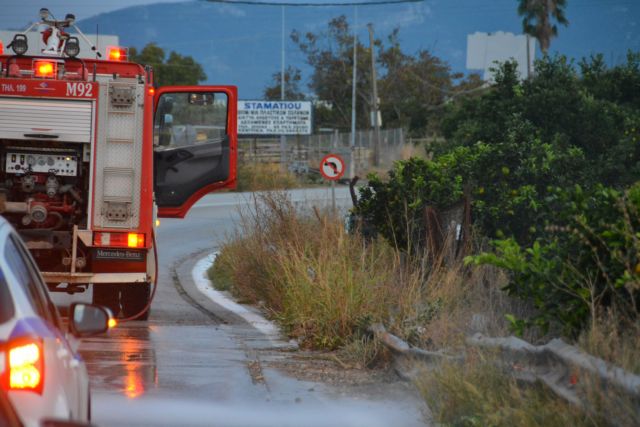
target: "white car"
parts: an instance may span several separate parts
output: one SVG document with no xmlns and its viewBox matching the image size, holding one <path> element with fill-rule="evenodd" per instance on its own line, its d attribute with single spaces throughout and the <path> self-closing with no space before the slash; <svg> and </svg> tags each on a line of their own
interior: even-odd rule
<svg viewBox="0 0 640 427">
<path fill-rule="evenodd" d="M 23 424 L 28 427 L 41 425 L 45 420 L 66 420 L 78 422 L 90 421 L 90 403 L 89 380 L 85 365 L 77 351 L 79 337 L 105 332 L 108 328 L 110 316 L 107 310 L 101 307 L 87 304 L 72 304 L 69 313 L 69 332 L 64 332 L 59 314 L 49 295 L 38 269 L 27 248 L 8 222 L 0 216 L 0 384 L 8 396 Z"/>
</svg>

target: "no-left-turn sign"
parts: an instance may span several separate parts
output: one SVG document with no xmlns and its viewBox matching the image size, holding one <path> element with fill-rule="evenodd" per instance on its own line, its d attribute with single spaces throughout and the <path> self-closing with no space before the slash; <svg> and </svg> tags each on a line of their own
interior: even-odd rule
<svg viewBox="0 0 640 427">
<path fill-rule="evenodd" d="M 338 180 L 344 175 L 345 171 L 345 162 L 339 155 L 335 154 L 327 154 L 322 160 L 320 164 L 320 171 L 323 177 L 328 180 Z"/>
</svg>

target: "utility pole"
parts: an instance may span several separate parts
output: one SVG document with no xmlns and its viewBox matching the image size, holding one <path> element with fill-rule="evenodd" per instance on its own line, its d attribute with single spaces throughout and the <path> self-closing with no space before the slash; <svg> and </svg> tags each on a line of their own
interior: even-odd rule
<svg viewBox="0 0 640 427">
<path fill-rule="evenodd" d="M 528 33 L 525 33 L 526 39 L 526 47 L 527 67 L 527 79 L 528 81 L 531 77 L 531 68 L 530 47 L 530 37 Z"/>
<path fill-rule="evenodd" d="M 380 133 L 379 112 L 376 68 L 374 42 L 374 35 L 373 24 L 369 22 L 368 26 L 370 42 L 371 58 L 372 82 L 372 98 L 371 102 L 375 135 L 374 148 L 374 166 L 380 166 Z"/>
<path fill-rule="evenodd" d="M 281 46 L 281 100 L 284 101 L 285 99 L 285 6 L 281 6 L 282 18 L 282 23 Z M 287 148 L 286 135 L 282 134 L 280 136 L 281 166 L 281 171 L 286 174 L 287 171 Z"/>
<path fill-rule="evenodd" d="M 358 41 L 357 34 L 358 12 L 357 6 L 354 6 L 353 44 L 353 64 L 352 87 L 352 102 L 351 127 L 350 148 L 349 177 L 352 178 L 355 176 L 355 144 L 356 122 L 357 118 L 356 109 L 356 103 L 357 69 L 357 49 Z"/>
</svg>

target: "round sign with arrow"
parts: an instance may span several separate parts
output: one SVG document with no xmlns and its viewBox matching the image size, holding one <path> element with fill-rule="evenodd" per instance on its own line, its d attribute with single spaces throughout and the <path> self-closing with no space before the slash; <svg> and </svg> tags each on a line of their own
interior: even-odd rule
<svg viewBox="0 0 640 427">
<path fill-rule="evenodd" d="M 327 154 L 322 160 L 320 164 L 320 173 L 325 179 L 333 181 L 338 180 L 344 175 L 345 171 L 345 162 L 339 155 L 335 154 Z"/>
</svg>

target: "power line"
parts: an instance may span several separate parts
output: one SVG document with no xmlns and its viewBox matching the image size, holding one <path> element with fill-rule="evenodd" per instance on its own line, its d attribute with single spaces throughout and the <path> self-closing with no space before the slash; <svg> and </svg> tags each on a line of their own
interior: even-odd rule
<svg viewBox="0 0 640 427">
<path fill-rule="evenodd" d="M 409 3 L 417 3 L 426 1 L 424 0 L 392 0 L 370 1 L 329 2 L 319 3 L 282 2 L 251 0 L 206 0 L 204 1 L 215 3 L 235 4 L 259 6 L 276 6 L 299 7 L 324 7 L 347 6 L 366 6 L 387 5 Z"/>
</svg>

